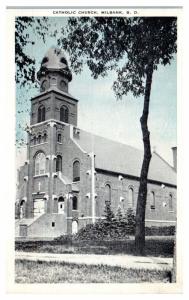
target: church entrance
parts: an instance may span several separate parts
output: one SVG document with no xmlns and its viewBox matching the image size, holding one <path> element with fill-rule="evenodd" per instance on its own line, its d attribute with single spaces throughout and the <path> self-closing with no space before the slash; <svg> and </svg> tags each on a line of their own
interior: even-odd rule
<svg viewBox="0 0 189 300">
<path fill-rule="evenodd" d="M 76 234 L 78 231 L 78 223 L 75 219 L 72 223 L 72 234 Z"/>
<path fill-rule="evenodd" d="M 35 199 L 34 202 L 34 217 L 37 217 L 45 213 L 45 203 L 44 199 Z"/>
<path fill-rule="evenodd" d="M 24 218 L 24 212 L 25 202 L 23 199 L 20 204 L 20 219 Z"/>
<path fill-rule="evenodd" d="M 60 214 L 64 214 L 64 198 L 63 197 L 59 197 L 58 202 L 58 213 Z"/>
</svg>

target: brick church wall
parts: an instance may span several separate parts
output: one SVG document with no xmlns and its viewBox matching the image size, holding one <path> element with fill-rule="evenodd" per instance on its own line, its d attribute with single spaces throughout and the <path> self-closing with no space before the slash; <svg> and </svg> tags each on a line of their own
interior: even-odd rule
<svg viewBox="0 0 189 300">
<path fill-rule="evenodd" d="M 136 212 L 137 196 L 138 198 L 139 181 L 133 179 L 125 178 L 119 181 L 118 175 L 109 173 L 98 172 L 96 176 L 96 191 L 97 195 L 96 204 L 96 215 L 100 217 L 103 214 L 105 205 L 105 185 L 108 184 L 111 186 L 111 206 L 114 213 L 116 213 L 119 205 L 124 212 L 130 207 L 128 199 L 129 197 L 129 190 L 130 186 L 133 189 L 134 205 L 132 208 Z M 148 183 L 148 189 L 146 209 L 146 214 L 147 224 L 149 226 L 162 223 L 162 225 L 169 225 L 175 222 L 176 218 L 176 191 L 175 187 L 166 186 L 163 189 L 160 184 Z M 155 209 L 151 209 L 151 202 L 150 193 L 153 191 L 155 194 Z M 170 210 L 169 205 L 169 196 L 171 192 L 173 203 L 173 209 Z M 120 201 L 120 197 L 124 197 L 124 201 Z M 149 221 L 153 219 L 155 221 Z"/>
</svg>

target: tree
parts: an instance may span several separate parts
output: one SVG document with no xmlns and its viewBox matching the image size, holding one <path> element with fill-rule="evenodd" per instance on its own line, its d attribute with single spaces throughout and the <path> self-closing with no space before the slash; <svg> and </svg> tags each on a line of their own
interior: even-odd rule
<svg viewBox="0 0 189 300">
<path fill-rule="evenodd" d="M 34 57 L 32 56 L 33 52 L 33 46 L 40 40 L 45 43 L 47 34 L 50 36 L 55 36 L 56 34 L 53 30 L 48 18 L 44 17 L 34 18 L 36 17 L 15 17 L 15 59 L 16 71 L 15 78 L 17 86 L 17 103 L 16 107 L 17 113 L 17 121 L 16 142 L 17 148 L 23 146 L 26 142 L 26 134 L 24 137 L 24 131 L 26 127 L 26 117 L 30 111 L 30 102 L 25 100 L 27 99 L 25 97 L 28 87 L 31 91 L 31 87 L 36 87 L 37 83 L 35 75 L 36 71 L 36 62 Z M 48 33 L 51 29 L 51 34 Z"/>
<path fill-rule="evenodd" d="M 45 44 L 45 37 L 48 32 L 50 24 L 47 17 L 36 18 L 32 17 L 17 17 L 15 20 L 15 53 L 16 75 L 16 83 L 19 83 L 22 87 L 28 84 L 35 83 L 35 59 L 31 55 L 32 51 L 31 50 L 31 46 L 35 44 L 35 40 L 38 38 L 42 39 Z M 26 49 L 30 46 L 30 51 Z"/>
<path fill-rule="evenodd" d="M 135 227 L 136 223 L 136 219 L 135 214 L 132 208 L 128 208 L 126 212 L 126 216 L 127 224 L 132 226 Z"/>
<path fill-rule="evenodd" d="M 114 93 L 119 98 L 131 91 L 135 97 L 144 96 L 143 112 L 140 120 L 143 139 L 144 155 L 141 169 L 139 190 L 137 202 L 136 217 L 136 223 L 135 246 L 137 254 L 144 254 L 145 240 L 145 215 L 147 192 L 147 183 L 148 173 L 151 157 L 150 134 L 148 127 L 148 120 L 151 89 L 153 73 L 157 69 L 159 64 L 165 65 L 169 64 L 177 49 L 176 43 L 177 37 L 176 17 L 142 17 L 130 18 L 106 17 L 108 18 L 99 17 L 93 18 L 85 17 L 77 18 L 73 17 L 68 20 L 67 30 L 63 30 L 63 36 L 57 43 L 69 52 L 72 69 L 77 73 L 81 72 L 84 64 L 87 64 L 94 78 L 98 78 L 99 75 L 106 76 L 110 70 L 116 70 L 117 74 L 117 79 L 113 84 Z"/>
<path fill-rule="evenodd" d="M 116 213 L 116 217 L 115 215 L 117 221 L 120 222 L 124 221 L 123 220 L 123 216 L 121 206 L 118 206 Z"/>
<path fill-rule="evenodd" d="M 111 203 L 110 201 L 106 201 L 105 203 L 104 216 L 107 223 L 112 223 L 112 222 L 114 219 L 114 214 L 112 210 L 111 209 Z"/>
</svg>

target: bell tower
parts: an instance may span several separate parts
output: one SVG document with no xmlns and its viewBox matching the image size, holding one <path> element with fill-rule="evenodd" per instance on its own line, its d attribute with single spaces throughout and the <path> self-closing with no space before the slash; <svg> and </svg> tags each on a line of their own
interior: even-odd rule
<svg viewBox="0 0 189 300">
<path fill-rule="evenodd" d="M 66 57 L 63 51 L 52 46 L 47 52 L 42 60 L 40 68 L 37 74 L 37 78 L 39 82 L 40 86 L 40 93 L 35 97 L 31 100 L 32 105 L 31 110 L 32 111 L 31 118 L 31 125 L 42 122 L 48 119 L 52 119 L 55 121 L 59 121 L 77 126 L 77 102 L 79 101 L 69 94 L 69 84 L 72 79 L 72 75 L 70 70 L 68 64 Z"/>
<path fill-rule="evenodd" d="M 26 215 L 27 218 L 32 218 L 45 213 L 49 214 L 57 212 L 57 199 L 55 198 L 57 185 L 57 177 L 65 172 L 62 167 L 64 154 L 63 140 L 66 143 L 69 139 L 70 125 L 77 126 L 77 106 L 78 100 L 73 97 L 69 92 L 69 84 L 72 79 L 72 75 L 68 65 L 67 60 L 63 51 L 59 49 L 52 47 L 48 51 L 42 60 L 40 68 L 36 75 L 40 85 L 40 90 L 39 94 L 31 99 L 31 121 L 28 130 L 28 150 L 27 155 L 28 169 Z"/>
<path fill-rule="evenodd" d="M 68 87 L 69 83 L 72 79 L 72 75 L 70 70 L 68 67 L 68 63 L 64 53 L 59 49 L 55 48 L 50 48 L 42 60 L 40 69 L 37 74 L 37 77 L 40 82 L 40 91 L 43 92 L 47 91 L 50 88 L 56 88 L 63 92 L 68 93 Z"/>
</svg>

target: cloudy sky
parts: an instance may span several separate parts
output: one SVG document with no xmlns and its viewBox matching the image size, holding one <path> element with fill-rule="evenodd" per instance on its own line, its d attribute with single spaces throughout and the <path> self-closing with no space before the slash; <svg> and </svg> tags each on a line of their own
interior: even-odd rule
<svg viewBox="0 0 189 300">
<path fill-rule="evenodd" d="M 140 126 L 140 117 L 142 112 L 143 102 L 143 98 L 134 98 L 130 93 L 121 100 L 117 100 L 112 89 L 113 82 L 116 78 L 116 72 L 109 73 L 108 77 L 95 79 L 91 77 L 90 72 L 86 66 L 80 75 L 73 74 L 73 79 L 69 87 L 69 92 L 79 100 L 78 109 L 78 127 L 96 134 L 128 144 L 143 150 L 142 137 Z M 169 66 L 164 67 L 159 65 L 157 72 L 154 72 L 153 78 L 150 107 L 149 124 L 149 129 L 151 133 L 151 141 L 152 149 L 156 149 L 157 152 L 170 163 L 172 164 L 172 155 L 171 148 L 177 144 L 176 137 L 176 106 L 177 84 L 176 57 Z M 46 43 L 44 44 L 41 40 L 37 40 L 36 35 L 32 35 L 35 41 L 35 45 L 28 47 L 27 52 L 36 59 L 36 70 L 38 70 L 42 59 L 50 46 L 56 46 L 56 39 L 46 35 Z M 24 88 L 17 87 L 17 111 L 22 111 L 24 102 L 24 110 L 30 107 L 30 98 L 38 94 L 40 90 L 31 87 L 27 93 Z M 19 124 L 29 124 L 29 113 L 17 113 L 17 137 L 24 136 L 23 130 L 19 128 Z M 63 17 L 51 18 L 52 25 L 56 24 L 56 28 L 60 33 L 61 27 L 65 26 L 67 19 Z M 24 148 L 17 151 L 17 167 L 26 159 Z"/>
</svg>

